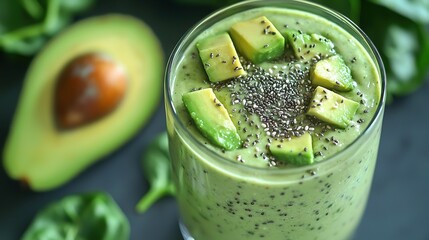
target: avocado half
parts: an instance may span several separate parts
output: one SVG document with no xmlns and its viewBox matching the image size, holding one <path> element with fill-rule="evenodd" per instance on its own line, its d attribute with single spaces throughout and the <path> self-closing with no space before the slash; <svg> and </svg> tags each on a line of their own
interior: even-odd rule
<svg viewBox="0 0 429 240">
<path fill-rule="evenodd" d="M 85 19 L 70 27 L 50 42 L 38 55 L 31 64 L 26 76 L 23 88 L 4 151 L 4 168 L 11 178 L 24 181 L 32 190 L 41 191 L 52 189 L 65 183 L 94 162 L 111 152 L 121 145 L 140 129 L 149 119 L 158 105 L 161 98 L 162 88 L 162 80 L 164 64 L 163 53 L 160 43 L 150 28 L 141 21 L 130 16 L 112 14 Z M 54 115 L 54 92 L 57 79 L 64 66 L 77 56 L 94 52 L 106 53 L 122 64 L 126 69 L 128 76 L 128 90 L 119 106 L 112 112 L 97 121 L 68 131 L 64 131 L 57 128 Z"/>
</svg>

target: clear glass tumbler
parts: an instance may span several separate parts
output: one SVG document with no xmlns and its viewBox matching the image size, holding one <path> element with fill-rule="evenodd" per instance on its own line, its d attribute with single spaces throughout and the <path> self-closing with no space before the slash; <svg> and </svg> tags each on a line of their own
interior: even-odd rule
<svg viewBox="0 0 429 240">
<path fill-rule="evenodd" d="M 370 189 L 377 156 L 385 102 L 385 75 L 382 62 L 374 46 L 365 34 L 350 20 L 338 13 L 321 6 L 309 2 L 289 0 L 267 0 L 265 1 L 245 1 L 220 10 L 207 17 L 190 29 L 179 42 L 169 59 L 165 80 L 165 103 L 173 176 L 177 190 L 177 197 L 181 218 L 181 228 L 185 239 L 208 240 L 237 240 L 242 239 L 297 240 L 301 239 L 340 240 L 351 239 L 364 211 Z M 267 6 L 300 10 L 320 16 L 334 23 L 356 38 L 367 52 L 376 67 L 381 83 L 381 95 L 377 109 L 367 128 L 349 145 L 330 157 L 313 165 L 287 169 L 259 168 L 253 167 L 226 159 L 222 155 L 212 151 L 194 137 L 187 127 L 186 123 L 181 122 L 172 99 L 173 87 L 179 62 L 183 60 L 184 52 L 198 35 L 220 20 L 243 11 Z"/>
</svg>

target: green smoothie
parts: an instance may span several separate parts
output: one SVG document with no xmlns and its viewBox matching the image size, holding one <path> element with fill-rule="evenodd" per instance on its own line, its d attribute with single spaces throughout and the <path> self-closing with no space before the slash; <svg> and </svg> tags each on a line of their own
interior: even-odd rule
<svg viewBox="0 0 429 240">
<path fill-rule="evenodd" d="M 290 9 L 295 6 L 302 7 L 305 3 L 283 3 L 274 1 L 274 5 L 287 7 L 258 7 L 231 14 L 213 17 L 211 21 L 199 26 L 185 40 L 170 67 L 167 79 L 167 125 L 170 138 L 170 149 L 174 178 L 177 189 L 177 198 L 183 223 L 196 240 L 279 239 L 349 239 L 357 226 L 365 207 L 375 165 L 381 128 L 383 107 L 382 92 L 384 88 L 381 70 L 373 53 L 367 53 L 371 49 L 362 39 L 358 40 L 350 33 L 331 21 L 308 12 Z M 238 58 L 231 61 L 239 61 L 246 74 L 224 81 L 212 82 L 199 55 L 196 44 L 209 37 L 230 32 L 231 26 L 237 23 L 257 18 L 264 15 L 286 39 L 284 54 L 255 64 L 242 54 L 243 50 L 238 51 Z M 317 86 L 311 80 L 311 75 L 316 63 L 327 57 L 307 59 L 294 57 L 294 50 L 287 38 L 287 31 L 292 29 L 303 33 L 316 34 L 332 41 L 336 55 L 341 56 L 351 73 L 354 85 L 347 90 L 334 91 L 346 99 L 355 103 L 356 111 L 344 126 L 323 121 L 307 113 L 312 106 L 316 107 L 316 99 L 312 98 Z M 182 99 L 185 93 L 211 88 L 216 96 L 214 102 L 225 107 L 241 141 L 239 148 L 227 150 L 212 141 L 198 129 Z M 274 153 L 276 146 L 306 135 L 311 136 L 311 163 L 281 161 Z M 254 6 L 264 6 L 265 1 Z M 304 6 L 315 12 L 312 6 Z M 212 113 L 207 109 L 206 114 Z"/>
</svg>

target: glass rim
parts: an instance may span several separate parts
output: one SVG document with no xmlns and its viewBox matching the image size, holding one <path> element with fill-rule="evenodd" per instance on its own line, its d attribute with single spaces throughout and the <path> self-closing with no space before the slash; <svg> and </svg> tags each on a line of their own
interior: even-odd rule
<svg viewBox="0 0 429 240">
<path fill-rule="evenodd" d="M 167 62 L 164 80 L 164 96 L 166 106 L 173 111 L 174 128 L 178 128 L 185 134 L 185 138 L 197 146 L 198 150 L 192 149 L 200 155 L 202 153 L 216 159 L 209 162 L 220 161 L 225 164 L 229 164 L 237 168 L 248 170 L 255 173 L 269 173 L 274 175 L 288 173 L 300 173 L 320 167 L 333 161 L 350 150 L 351 147 L 371 133 L 376 124 L 380 120 L 384 111 L 386 98 L 386 74 L 382 59 L 374 44 L 361 28 L 351 20 L 342 14 L 334 10 L 319 4 L 302 0 L 247 0 L 221 8 L 207 15 L 195 24 L 183 35 L 175 46 Z M 350 30 L 352 30 L 362 38 L 358 40 L 368 53 L 378 71 L 380 77 L 381 91 L 380 97 L 377 108 L 371 120 L 365 129 L 351 142 L 344 148 L 330 156 L 322 160 L 309 165 L 302 166 L 298 166 L 291 168 L 259 167 L 233 161 L 212 150 L 196 139 L 187 129 L 184 124 L 179 118 L 176 109 L 173 104 L 171 86 L 170 86 L 173 63 L 178 62 L 182 59 L 177 53 L 184 48 L 189 47 L 184 43 L 189 43 L 194 40 L 185 41 L 193 35 L 193 33 L 201 27 L 210 22 L 210 20 L 220 16 L 230 11 L 243 7 L 250 6 L 242 11 L 263 7 L 273 7 L 268 4 L 274 4 L 277 3 L 294 4 L 309 7 L 320 10 L 347 25 L 350 29 L 345 29 L 350 34 Z M 343 29 L 345 27 L 334 23 Z M 266 5 L 256 6 L 257 3 Z M 312 13 L 318 16 L 326 19 L 325 17 Z M 364 43 L 360 42 L 364 39 Z"/>
</svg>

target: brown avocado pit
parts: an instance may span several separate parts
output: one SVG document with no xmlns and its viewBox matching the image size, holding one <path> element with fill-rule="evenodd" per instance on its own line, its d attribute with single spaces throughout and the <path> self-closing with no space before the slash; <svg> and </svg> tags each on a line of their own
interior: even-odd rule
<svg viewBox="0 0 429 240">
<path fill-rule="evenodd" d="M 55 91 L 55 115 L 57 126 L 61 129 L 70 129 L 84 125 L 100 118 L 112 112 L 120 103 L 126 93 L 127 85 L 127 75 L 124 67 L 107 54 L 99 53 L 89 53 L 77 57 L 70 62 L 62 71 L 57 81 L 57 85 Z"/>
</svg>

